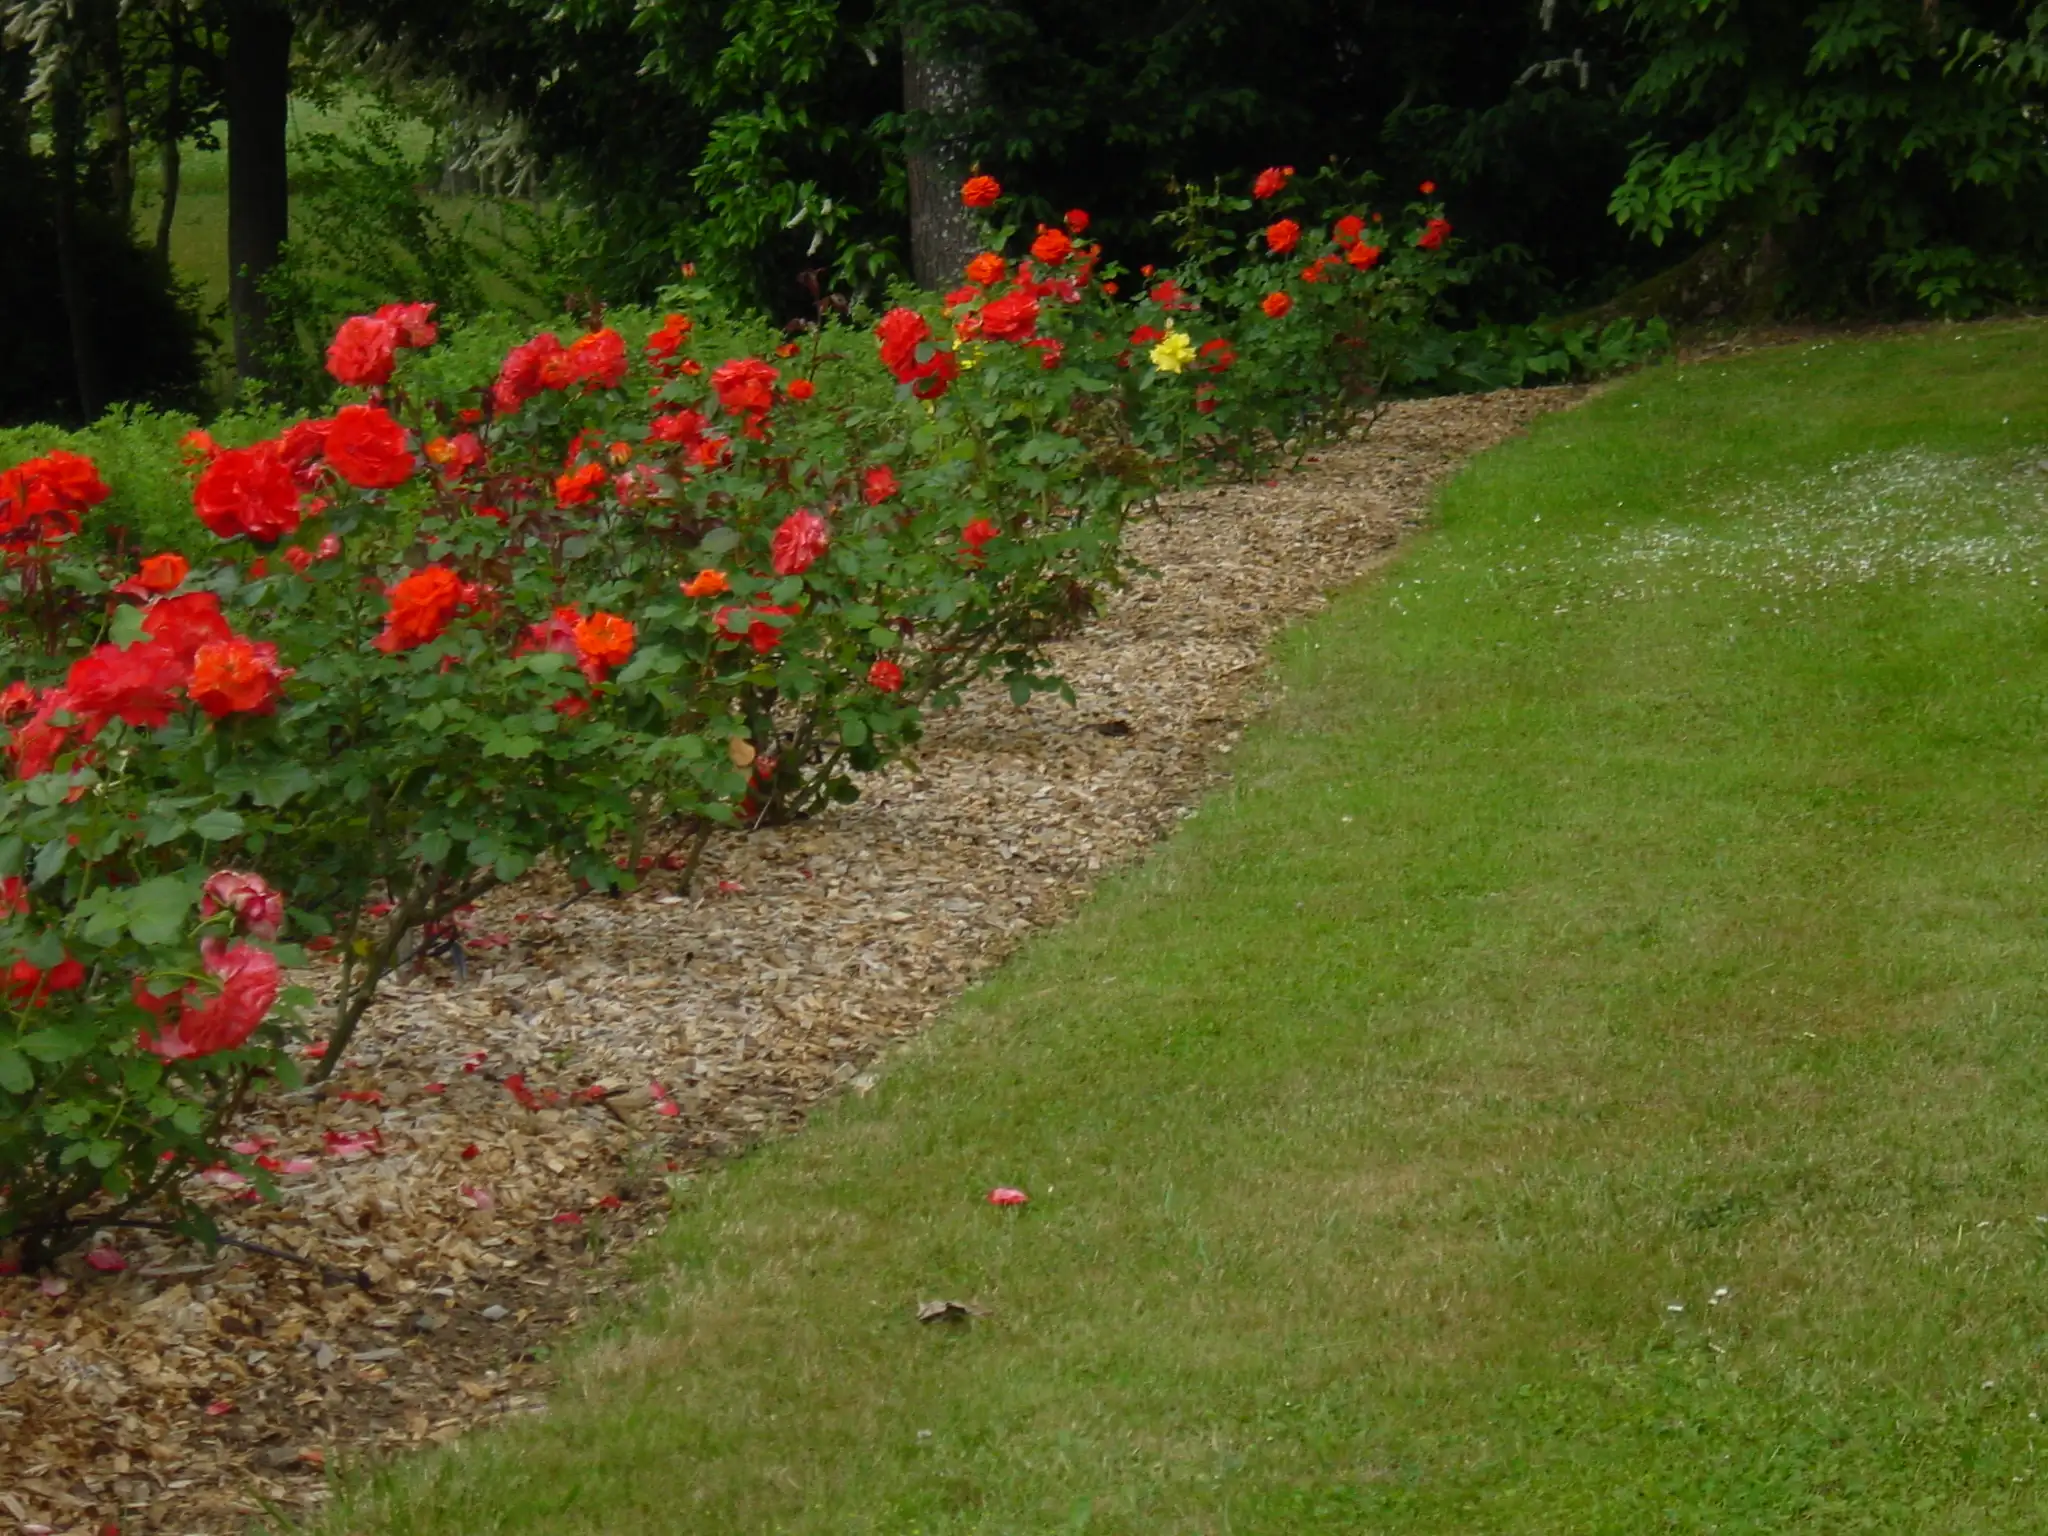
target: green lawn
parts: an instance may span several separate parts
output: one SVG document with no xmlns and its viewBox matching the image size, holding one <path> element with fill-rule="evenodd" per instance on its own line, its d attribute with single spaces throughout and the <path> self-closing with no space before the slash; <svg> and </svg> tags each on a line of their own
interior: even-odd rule
<svg viewBox="0 0 2048 1536">
<path fill-rule="evenodd" d="M 665 1241 L 673 1284 L 646 1321 L 590 1341 L 548 1418 L 354 1483 L 334 1532 L 1086 1533 L 2040 1531 L 2048 1525 L 2037 1473 L 2048 1327 L 2048 796 L 2043 780 L 2048 667 L 2038 566 L 2048 539 L 2048 327 L 2001 325 L 1786 350 L 1635 378 L 1472 466 L 1443 497 L 1439 531 L 1280 647 L 1286 702 L 1239 751 L 1234 779 L 1169 845 L 972 995 L 866 1098 L 704 1183 Z M 961 1332 L 916 1324 L 925 1297 L 977 1298 L 995 1313 Z M 981 1202 L 998 1182 L 1032 1191 L 1021 1213 Z"/>
</svg>

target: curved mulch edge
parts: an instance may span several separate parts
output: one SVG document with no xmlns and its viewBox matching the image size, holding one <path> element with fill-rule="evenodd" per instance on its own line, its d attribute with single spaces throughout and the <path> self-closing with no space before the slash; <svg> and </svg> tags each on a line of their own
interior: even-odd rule
<svg viewBox="0 0 2048 1536">
<path fill-rule="evenodd" d="M 1398 403 L 1369 434 L 1265 485 L 1221 487 L 1173 499 L 1131 531 L 1144 575 L 1053 656 L 1079 704 L 1040 699 L 1021 709 L 989 690 L 935 721 L 917 759 L 873 781 L 861 803 L 806 824 L 715 841 L 689 896 L 659 871 L 632 897 L 583 899 L 538 879 L 495 894 L 467 921 L 466 976 L 440 962 L 393 985 L 324 1095 L 258 1107 L 243 1133 L 291 1169 L 276 1207 L 215 1187 L 225 1229 L 367 1277 L 368 1288 L 230 1248 L 215 1258 L 157 1234 L 109 1232 L 128 1269 L 98 1274 L 74 1256 L 53 1279 L 0 1278 L 0 1516 L 58 1531 L 238 1532 L 266 1506 L 304 1516 L 323 1501 L 327 1460 L 447 1440 L 484 1419 L 544 1410 L 546 1340 L 584 1317 L 582 1298 L 624 1296 L 626 1251 L 658 1228 L 669 1181 L 710 1158 L 799 1124 L 810 1104 L 845 1084 L 865 1092 L 874 1062 L 1039 927 L 1059 920 L 1108 869 L 1139 856 L 1214 784 L 1260 698 L 1271 636 L 1377 565 L 1421 519 L 1437 484 L 1469 457 L 1585 392 L 1563 388 Z"/>
</svg>

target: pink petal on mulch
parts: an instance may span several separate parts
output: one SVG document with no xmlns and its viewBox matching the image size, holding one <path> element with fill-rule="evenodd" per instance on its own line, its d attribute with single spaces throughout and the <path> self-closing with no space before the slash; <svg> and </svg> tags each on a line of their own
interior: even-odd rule
<svg viewBox="0 0 2048 1536">
<path fill-rule="evenodd" d="M 236 1405 L 232 1400 L 220 1399 L 209 1403 L 204 1411 L 208 1417 L 221 1417 L 236 1411 Z"/>
<path fill-rule="evenodd" d="M 128 1261 L 120 1252 L 110 1246 L 103 1245 L 84 1254 L 84 1262 L 94 1270 L 105 1273 L 117 1273 L 127 1269 Z"/>
</svg>

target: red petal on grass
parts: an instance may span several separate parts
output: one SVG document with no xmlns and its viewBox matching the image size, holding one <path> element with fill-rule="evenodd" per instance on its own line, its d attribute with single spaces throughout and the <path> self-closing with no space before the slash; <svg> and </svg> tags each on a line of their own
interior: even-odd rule
<svg viewBox="0 0 2048 1536">
<path fill-rule="evenodd" d="M 1024 1191 L 1010 1187 L 999 1187 L 990 1191 L 987 1197 L 988 1204 L 1002 1206 L 1016 1206 L 1028 1203 L 1029 1197 Z"/>
</svg>

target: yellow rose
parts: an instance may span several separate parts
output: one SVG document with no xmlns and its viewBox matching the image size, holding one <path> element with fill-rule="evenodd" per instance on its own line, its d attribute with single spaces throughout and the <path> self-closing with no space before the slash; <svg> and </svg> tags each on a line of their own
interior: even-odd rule
<svg viewBox="0 0 2048 1536">
<path fill-rule="evenodd" d="M 1162 372 L 1177 374 L 1185 370 L 1197 358 L 1197 349 L 1187 334 L 1175 331 L 1170 333 L 1151 349 L 1149 356 L 1155 368 Z"/>
</svg>

